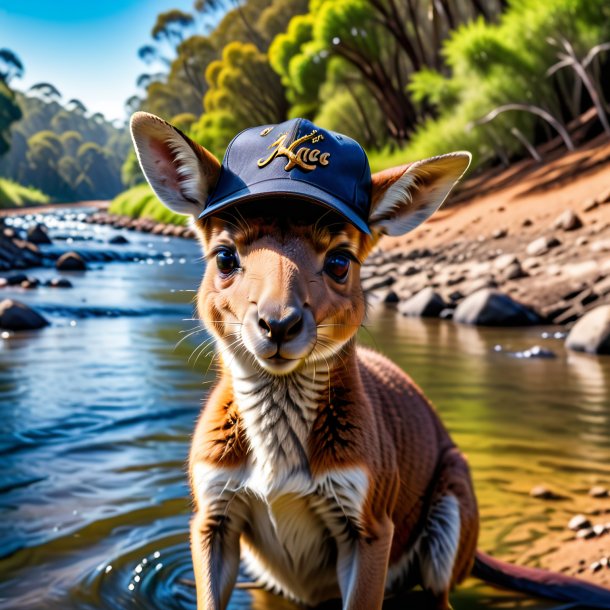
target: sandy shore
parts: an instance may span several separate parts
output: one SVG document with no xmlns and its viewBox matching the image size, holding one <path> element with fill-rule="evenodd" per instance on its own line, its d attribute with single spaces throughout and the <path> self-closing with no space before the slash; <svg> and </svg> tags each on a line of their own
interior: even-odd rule
<svg viewBox="0 0 610 610">
<path fill-rule="evenodd" d="M 53 212 L 59 209 L 82 208 L 94 208 L 102 211 L 107 210 L 111 202 L 107 200 L 93 200 L 91 201 L 84 201 L 65 203 L 48 204 L 41 206 L 21 207 L 5 209 L 0 209 L 0 217 L 9 216 L 29 214 L 41 214 Z"/>
</svg>

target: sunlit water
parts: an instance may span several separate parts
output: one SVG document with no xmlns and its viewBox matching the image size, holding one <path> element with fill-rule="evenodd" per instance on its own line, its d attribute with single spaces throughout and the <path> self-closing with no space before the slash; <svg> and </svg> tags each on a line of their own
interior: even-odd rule
<svg viewBox="0 0 610 610">
<path fill-rule="evenodd" d="M 209 348 L 196 349 L 208 337 L 202 332 L 187 336 L 197 325 L 190 306 L 203 265 L 195 242 L 128 233 L 129 249 L 142 253 L 141 262 L 95 265 L 85 274 L 66 274 L 76 286 L 70 290 L 43 288 L 33 291 L 1 288 L 0 297 L 14 297 L 39 307 L 53 323 L 41 332 L 14 334 L 0 340 L 0 607 L 7 610 L 137 609 L 191 609 L 195 608 L 188 534 L 190 507 L 185 465 L 190 437 L 201 403 L 214 379 Z M 405 368 L 435 403 L 452 435 L 470 459 L 482 516 L 481 548 L 517 560 L 530 543 L 553 529 L 561 528 L 587 498 L 583 491 L 593 484 L 610 484 L 610 427 L 608 422 L 610 359 L 565 354 L 561 340 L 541 328 L 524 331 L 463 328 L 448 322 L 407 320 L 384 308 L 373 308 L 360 340 L 377 347 Z M 541 602 L 494 590 L 470 580 L 451 597 L 455 609 L 552 607 Z M 236 591 L 231 602 L 232 609 L 295 608 L 291 604 L 260 592 Z M 66 247 L 100 247 L 116 230 L 61 222 L 55 230 L 93 237 Z M 531 487 L 542 482 L 573 501 L 546 503 L 528 496 Z M 555 359 L 523 359 L 509 355 L 539 344 L 557 353 Z M 58 275 L 52 268 L 29 272 L 42 280 Z"/>
</svg>

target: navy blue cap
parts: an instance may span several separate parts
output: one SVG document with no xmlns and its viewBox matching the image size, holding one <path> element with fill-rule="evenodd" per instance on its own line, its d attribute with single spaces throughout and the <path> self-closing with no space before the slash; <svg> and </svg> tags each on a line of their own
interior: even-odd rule
<svg viewBox="0 0 610 610">
<path fill-rule="evenodd" d="M 294 119 L 275 125 L 266 125 L 247 129 L 238 134 L 229 145 L 225 154 L 218 182 L 208 198 L 204 210 L 198 218 L 204 218 L 238 203 L 268 197 L 287 197 L 309 201 L 326 207 L 337 212 L 361 231 L 371 234 L 367 223 L 369 214 L 371 183 L 371 173 L 366 153 L 356 141 L 344 135 L 320 128 L 305 119 Z"/>
</svg>

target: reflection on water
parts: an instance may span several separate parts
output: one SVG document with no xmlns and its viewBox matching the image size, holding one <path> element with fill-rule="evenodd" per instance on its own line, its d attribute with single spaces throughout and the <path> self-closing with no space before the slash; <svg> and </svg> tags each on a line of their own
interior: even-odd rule
<svg viewBox="0 0 610 610">
<path fill-rule="evenodd" d="M 190 299 L 202 270 L 199 254 L 194 243 L 129 233 L 133 247 L 167 254 L 152 263 L 112 263 L 71 278 L 76 288 L 67 291 L 4 289 L 0 296 L 14 296 L 44 309 L 54 324 L 43 331 L 0 339 L 0 607 L 10 609 L 193 609 L 192 570 L 187 536 L 190 511 L 185 465 L 190 435 L 213 374 L 209 371 L 212 356 L 204 348 L 188 363 L 190 355 L 207 336 L 202 332 L 187 336 L 194 327 Z M 573 503 L 542 504 L 528 495 L 531 486 L 542 482 L 566 496 L 596 483 L 610 484 L 610 439 L 608 419 L 610 360 L 565 354 L 558 339 L 542 339 L 540 329 L 520 331 L 467 328 L 444 322 L 404 319 L 387 310 L 373 309 L 360 339 L 386 353 L 407 370 L 437 406 L 457 442 L 469 456 L 482 513 L 481 547 L 517 560 L 532 541 L 545 534 L 549 527 L 563 527 L 575 509 Z M 495 591 L 471 580 L 452 596 L 455 609 L 551 607 L 539 602 Z M 232 596 L 231 609 L 293 609 L 293 604 L 265 593 L 239 590 Z M 554 360 L 519 360 L 493 350 L 498 344 L 514 352 L 539 344 L 558 353 Z M 387 608 L 419 607 L 417 596 L 387 603 Z M 108 238 L 109 229 L 79 227 L 99 240 Z M 50 269 L 33 273 L 44 279 L 56 274 Z M 115 318 L 100 315 L 99 308 L 114 311 Z"/>
</svg>

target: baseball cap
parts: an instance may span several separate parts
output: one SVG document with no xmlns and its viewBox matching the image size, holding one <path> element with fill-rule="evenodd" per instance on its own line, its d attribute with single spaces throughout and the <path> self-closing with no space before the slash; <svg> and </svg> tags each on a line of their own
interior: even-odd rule
<svg viewBox="0 0 610 610">
<path fill-rule="evenodd" d="M 364 233 L 371 234 L 368 225 L 371 185 L 371 173 L 365 150 L 354 140 L 344 135 L 318 127 L 306 119 L 297 118 L 273 125 L 265 125 L 246 129 L 238 134 L 229 144 L 223 160 L 219 178 L 214 189 L 210 194 L 199 218 L 204 218 L 239 203 L 267 197 L 288 197 L 311 202 L 335 211 Z"/>
</svg>

